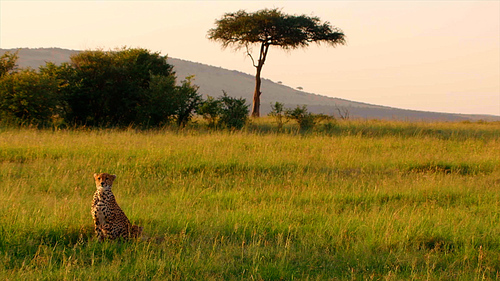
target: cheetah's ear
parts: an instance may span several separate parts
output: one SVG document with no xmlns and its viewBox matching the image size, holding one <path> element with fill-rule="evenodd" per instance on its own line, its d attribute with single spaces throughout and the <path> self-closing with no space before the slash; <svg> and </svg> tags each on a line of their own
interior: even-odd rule
<svg viewBox="0 0 500 281">
<path fill-rule="evenodd" d="M 114 175 L 109 175 L 111 176 L 113 181 L 116 179 L 116 175 L 112 174 Z"/>
<path fill-rule="evenodd" d="M 94 179 L 96 179 L 98 175 L 99 174 L 95 173 L 93 175 Z"/>
</svg>

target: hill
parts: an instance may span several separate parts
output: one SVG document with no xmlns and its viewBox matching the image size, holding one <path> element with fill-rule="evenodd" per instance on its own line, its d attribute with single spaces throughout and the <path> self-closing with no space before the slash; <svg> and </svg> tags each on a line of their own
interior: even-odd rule
<svg viewBox="0 0 500 281">
<path fill-rule="evenodd" d="M 338 111 L 347 112 L 351 118 L 381 119 L 390 119 L 414 121 L 418 120 L 433 121 L 474 121 L 478 120 L 495 121 L 500 121 L 500 116 L 454 114 L 407 110 L 369 104 L 324 96 L 297 90 L 285 85 L 280 84 L 264 78 L 262 84 L 261 113 L 265 115 L 270 112 L 270 104 L 278 101 L 284 103 L 286 107 L 294 107 L 298 105 L 307 105 L 310 111 L 316 113 L 323 113 L 338 116 Z M 196 76 L 194 81 L 200 88 L 200 93 L 216 97 L 220 96 L 223 90 L 231 96 L 245 98 L 249 104 L 252 100 L 254 85 L 254 76 L 236 71 L 175 58 L 168 58 L 168 62 L 173 65 L 179 81 L 190 75 Z M 34 49 L 22 48 L 17 50 L 19 55 L 18 66 L 22 68 L 28 67 L 36 68 L 50 61 L 56 64 L 69 61 L 69 57 L 80 51 L 55 48 L 40 48 Z M 8 51 L 15 53 L 16 49 L 0 49 L 0 55 Z"/>
</svg>

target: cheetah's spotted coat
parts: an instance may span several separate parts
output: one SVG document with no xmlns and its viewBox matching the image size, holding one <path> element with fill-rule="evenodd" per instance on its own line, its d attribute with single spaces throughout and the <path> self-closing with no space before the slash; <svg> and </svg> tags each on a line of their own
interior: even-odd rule
<svg viewBox="0 0 500 281">
<path fill-rule="evenodd" d="M 94 194 L 91 211 L 95 227 L 95 231 L 99 240 L 110 239 L 112 240 L 120 237 L 127 238 L 140 236 L 143 228 L 136 225 L 132 225 L 127 217 L 117 203 L 111 189 L 113 182 L 116 178 L 116 175 L 112 175 L 105 173 L 101 173 L 99 174 L 94 174 L 95 181 L 97 190 Z"/>
</svg>

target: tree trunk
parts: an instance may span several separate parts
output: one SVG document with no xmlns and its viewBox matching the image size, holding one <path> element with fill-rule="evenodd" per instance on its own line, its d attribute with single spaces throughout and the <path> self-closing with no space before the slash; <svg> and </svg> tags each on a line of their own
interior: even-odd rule
<svg viewBox="0 0 500 281">
<path fill-rule="evenodd" d="M 254 65 L 257 69 L 255 79 L 256 79 L 256 83 L 254 92 L 252 109 L 251 116 L 254 117 L 260 117 L 260 100 L 261 90 L 260 92 L 261 84 L 261 71 L 265 61 L 268 51 L 270 45 L 265 42 L 263 42 L 261 46 L 258 63 L 256 66 Z"/>
<path fill-rule="evenodd" d="M 260 92 L 261 84 L 261 75 L 262 65 L 259 63 L 256 74 L 255 79 L 256 81 L 255 88 L 254 92 L 252 109 L 251 116 L 254 117 L 260 117 L 260 100 L 261 90 Z"/>
</svg>

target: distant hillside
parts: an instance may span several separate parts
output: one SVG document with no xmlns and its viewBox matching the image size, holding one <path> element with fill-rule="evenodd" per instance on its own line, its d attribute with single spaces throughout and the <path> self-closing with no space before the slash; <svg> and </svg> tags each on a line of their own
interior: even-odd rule
<svg viewBox="0 0 500 281">
<path fill-rule="evenodd" d="M 334 114 L 338 117 L 338 110 L 347 111 L 351 118 L 412 120 L 471 121 L 479 120 L 500 121 L 500 116 L 452 114 L 407 110 L 350 101 L 342 99 L 323 96 L 297 90 L 287 86 L 263 79 L 262 85 L 261 112 L 264 115 L 270 112 L 270 104 L 278 101 L 284 103 L 286 107 L 294 107 L 298 105 L 307 105 L 309 110 L 316 113 Z M 254 87 L 254 76 L 240 72 L 174 58 L 168 58 L 168 62 L 173 65 L 179 81 L 190 75 L 195 75 L 194 83 L 200 86 L 200 93 L 216 97 L 222 95 L 222 89 L 230 96 L 245 98 L 251 104 Z M 20 68 L 30 67 L 35 69 L 49 61 L 58 64 L 69 61 L 69 56 L 80 51 L 55 48 L 43 48 L 35 49 L 21 48 L 18 53 L 19 57 L 18 64 Z M 0 49 L 0 55 L 8 51 L 15 52 L 17 49 Z"/>
</svg>

